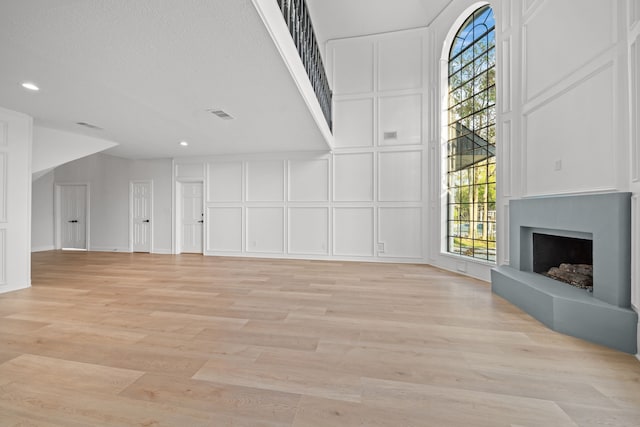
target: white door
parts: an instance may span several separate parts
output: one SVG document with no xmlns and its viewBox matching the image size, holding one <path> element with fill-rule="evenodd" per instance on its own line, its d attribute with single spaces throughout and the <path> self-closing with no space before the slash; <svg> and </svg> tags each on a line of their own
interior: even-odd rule
<svg viewBox="0 0 640 427">
<path fill-rule="evenodd" d="M 87 189 L 86 185 L 60 185 L 60 227 L 61 247 L 64 249 L 87 249 L 87 241 L 86 237 L 87 229 L 86 213 L 87 193 Z"/>
<path fill-rule="evenodd" d="M 132 248 L 133 252 L 151 252 L 151 238 L 152 228 L 151 221 L 152 199 L 152 186 L 151 182 L 131 182 L 131 198 L 132 236 Z"/>
<path fill-rule="evenodd" d="M 182 227 L 182 239 L 181 252 L 186 253 L 203 253 L 203 224 L 204 220 L 203 209 L 203 183 L 182 183 L 182 207 L 181 211 Z"/>
</svg>

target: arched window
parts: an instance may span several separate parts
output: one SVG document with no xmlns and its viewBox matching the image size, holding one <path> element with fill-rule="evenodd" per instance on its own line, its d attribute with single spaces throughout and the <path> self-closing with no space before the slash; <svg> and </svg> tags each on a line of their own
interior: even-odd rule
<svg viewBox="0 0 640 427">
<path fill-rule="evenodd" d="M 446 183 L 447 189 L 447 252 L 492 262 L 496 261 L 496 130 L 495 47 L 495 23 L 493 11 L 489 6 L 482 6 L 471 14 L 461 26 L 453 40 L 448 58 L 447 157 Z"/>
</svg>

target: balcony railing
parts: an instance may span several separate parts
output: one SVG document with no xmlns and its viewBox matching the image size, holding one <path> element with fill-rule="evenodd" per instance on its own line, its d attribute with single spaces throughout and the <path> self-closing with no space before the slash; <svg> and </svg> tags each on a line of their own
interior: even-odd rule
<svg viewBox="0 0 640 427">
<path fill-rule="evenodd" d="M 305 0 L 277 0 L 279 6 L 306 71 L 330 130 L 332 128 L 332 95 L 324 67 L 308 10 Z"/>
</svg>

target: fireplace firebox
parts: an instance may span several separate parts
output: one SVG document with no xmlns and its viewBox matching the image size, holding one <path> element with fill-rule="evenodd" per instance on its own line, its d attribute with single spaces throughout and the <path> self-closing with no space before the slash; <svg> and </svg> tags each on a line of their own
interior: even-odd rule
<svg viewBox="0 0 640 427">
<path fill-rule="evenodd" d="M 492 291 L 518 306 L 554 330 L 633 354 L 637 351 L 637 314 L 631 308 L 631 194 L 619 192 L 588 195 L 538 197 L 511 201 L 509 205 L 509 265 L 501 265 L 492 270 Z M 548 277 L 550 269 L 560 269 L 578 272 L 591 271 L 593 286 L 571 286 Z"/>
</svg>

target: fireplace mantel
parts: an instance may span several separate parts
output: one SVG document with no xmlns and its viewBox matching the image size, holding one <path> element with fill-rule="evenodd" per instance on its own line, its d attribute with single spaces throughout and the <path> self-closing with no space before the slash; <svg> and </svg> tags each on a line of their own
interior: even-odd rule
<svg viewBox="0 0 640 427">
<path fill-rule="evenodd" d="M 511 201 L 509 206 L 510 220 L 509 252 L 511 264 L 497 267 L 492 270 L 492 291 L 518 306 L 552 329 L 630 353 L 637 353 L 637 315 L 631 308 L 631 194 L 621 192 L 587 195 L 540 197 Z M 532 263 L 532 235 L 538 232 L 568 237 L 592 236 L 593 242 L 593 264 L 594 282 L 593 293 L 567 285 L 533 272 Z"/>
</svg>

